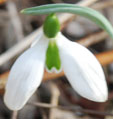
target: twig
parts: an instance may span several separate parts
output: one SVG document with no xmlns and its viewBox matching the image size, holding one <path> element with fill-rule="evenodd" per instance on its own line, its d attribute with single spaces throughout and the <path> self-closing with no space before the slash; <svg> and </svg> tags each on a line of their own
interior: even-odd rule
<svg viewBox="0 0 113 119">
<path fill-rule="evenodd" d="M 9 72 L 8 72 L 4 73 L 4 74 L 0 76 L 0 88 L 1 90 L 4 89 L 4 88 L 6 84 L 7 78 L 9 74 Z M 2 91 L 1 92 L 2 94 Z"/>
<path fill-rule="evenodd" d="M 7 22 L 8 24 L 9 17 L 7 12 L 3 10 L 0 10 L 0 27 L 4 27 L 2 28 L 7 27 Z"/>
<path fill-rule="evenodd" d="M 52 0 L 52 2 L 57 3 L 62 3 L 64 1 L 60 0 Z"/>
<path fill-rule="evenodd" d="M 17 9 L 14 3 L 10 0 L 10 1 L 7 2 L 7 7 L 9 15 L 10 18 L 13 25 L 13 26 L 17 39 L 18 42 L 22 40 L 24 36 L 23 33 L 23 31 L 21 21 L 18 15 Z"/>
<path fill-rule="evenodd" d="M 79 43 L 84 46 L 87 47 L 102 41 L 106 38 L 108 37 L 108 35 L 105 31 L 101 31 L 101 32 L 94 33 L 86 37 L 79 40 L 78 43 Z"/>
<path fill-rule="evenodd" d="M 39 29 L 35 31 L 31 34 L 25 38 L 24 39 L 24 40 L 18 43 L 11 48 L 7 51 L 5 53 L 1 54 L 0 59 L 0 66 L 1 66 L 6 63 L 6 62 L 10 60 L 14 57 L 22 52 L 27 48 L 29 47 L 29 46 L 36 37 L 36 35 L 37 37 L 39 33 L 40 35 L 41 30 Z"/>
<path fill-rule="evenodd" d="M 100 53 L 95 55 L 96 57 L 103 66 L 110 64 L 113 62 L 113 50 L 109 51 L 108 51 Z"/>
<path fill-rule="evenodd" d="M 70 14 L 66 13 L 64 14 L 60 14 L 59 17 L 60 23 L 62 24 L 61 29 L 62 29 L 66 26 L 64 25 L 68 25 L 66 24 L 73 20 L 76 16 L 75 14 Z M 96 2 L 97 1 L 99 0 L 84 0 L 86 1 L 83 0 L 78 3 L 77 4 L 81 6 L 89 6 Z"/>
<path fill-rule="evenodd" d="M 88 1 L 84 0 L 86 1 L 83 0 L 77 4 L 79 4 L 79 5 L 83 6 L 87 6 L 91 5 L 96 2 L 100 0 L 86 0 Z"/>
<path fill-rule="evenodd" d="M 51 105 L 56 105 L 57 107 L 59 98 L 60 95 L 60 92 L 55 84 L 51 83 L 50 87 L 52 87 L 50 89 L 52 94 L 51 103 Z M 53 114 L 57 111 L 55 109 L 51 108 L 50 111 L 49 115 L 49 119 L 55 119 L 55 114 Z"/>
<path fill-rule="evenodd" d="M 30 45 L 36 37 L 37 36 L 38 36 L 41 31 L 41 27 L 35 31 L 25 38 L 20 42 L 11 48 L 7 51 L 5 53 L 1 54 L 0 59 L 0 66 L 1 66 L 6 63 L 6 62 L 10 60 L 14 57 L 22 52 L 30 46 Z M 67 23 L 70 19 L 71 18 L 72 20 L 72 16 L 70 13 L 71 16 L 67 16 L 67 14 L 62 14 L 59 18 L 60 22 L 64 28 L 65 25 L 66 27 L 66 21 Z M 79 3 L 79 5 L 86 6 L 88 6 L 94 3 L 96 0 L 88 0 L 86 1 L 86 0 L 81 3 Z M 73 15 L 74 17 L 76 16 L 74 15 Z"/>
<path fill-rule="evenodd" d="M 5 3 L 7 1 L 5 0 L 0 0 L 0 5 Z"/>
<path fill-rule="evenodd" d="M 28 104 L 36 106 L 43 108 L 58 108 L 64 110 L 68 110 L 75 111 L 79 112 L 77 111 L 89 114 L 103 115 L 107 116 L 105 115 L 113 116 L 113 113 L 105 112 L 95 111 L 93 110 L 80 108 L 79 106 L 58 106 L 50 104 L 44 103 L 35 102 L 31 103 L 28 103 Z"/>
<path fill-rule="evenodd" d="M 4 17 L 8 19 L 9 16 L 7 12 L 3 10 L 0 10 L 0 14 L 1 18 Z"/>
<path fill-rule="evenodd" d="M 100 10 L 108 7 L 113 6 L 113 0 L 106 0 L 108 1 L 104 1 L 93 4 L 91 7 L 94 9 Z"/>
<path fill-rule="evenodd" d="M 18 112 L 17 111 L 13 111 L 12 116 L 12 118 L 10 119 L 17 119 Z"/>
</svg>

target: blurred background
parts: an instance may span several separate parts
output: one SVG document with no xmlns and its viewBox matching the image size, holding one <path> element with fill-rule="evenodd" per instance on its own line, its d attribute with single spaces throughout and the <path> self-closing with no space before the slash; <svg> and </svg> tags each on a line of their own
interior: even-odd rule
<svg viewBox="0 0 113 119">
<path fill-rule="evenodd" d="M 25 50 L 29 47 L 31 43 L 38 35 L 40 31 L 40 28 L 44 21 L 46 15 L 32 16 L 24 15 L 20 14 L 20 10 L 24 8 L 42 5 L 46 4 L 59 3 L 67 3 L 78 4 L 83 6 L 90 7 L 101 12 L 113 25 L 113 0 L 0 0 L 0 119 L 113 119 L 113 39 L 110 38 L 107 33 L 98 27 L 97 25 L 85 18 L 71 14 L 61 13 L 63 14 L 57 14 L 59 18 L 61 25 L 61 30 L 64 35 L 71 40 L 79 43 L 83 45 L 89 49 L 97 58 L 103 67 L 108 85 L 109 91 L 109 98 L 107 102 L 103 103 L 96 103 L 85 99 L 79 96 L 72 88 L 65 77 L 63 71 L 59 74 L 53 74 L 55 73 L 50 74 L 45 71 L 43 79 L 44 79 L 40 86 L 34 95 L 30 99 L 27 105 L 21 110 L 17 112 L 12 112 L 4 105 L 3 101 L 4 89 L 10 69 L 12 65 L 18 56 Z M 76 80 L 76 75 L 75 78 Z"/>
</svg>

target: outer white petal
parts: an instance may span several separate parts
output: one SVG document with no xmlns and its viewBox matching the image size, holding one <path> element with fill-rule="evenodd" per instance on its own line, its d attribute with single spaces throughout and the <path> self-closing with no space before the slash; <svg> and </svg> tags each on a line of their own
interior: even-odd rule
<svg viewBox="0 0 113 119">
<path fill-rule="evenodd" d="M 40 32 L 34 40 L 31 45 L 31 47 L 35 46 L 38 42 L 42 36 L 43 34 L 42 28 L 41 30 L 40 28 Z"/>
<path fill-rule="evenodd" d="M 13 66 L 10 73 L 8 81 L 6 86 L 6 90 L 4 98 L 4 101 L 8 108 L 12 110 L 18 110 L 22 108 L 31 96 L 35 91 L 40 84 L 40 83 L 42 79 L 44 70 L 45 62 L 46 51 L 48 44 L 48 40 L 43 38 L 45 37 L 43 36 L 42 36 L 38 43 L 33 47 L 24 52 L 17 60 Z"/>
<path fill-rule="evenodd" d="M 106 83 L 103 71 L 99 63 L 95 57 L 89 50 L 82 46 L 74 42 L 72 42 L 67 39 L 61 34 L 59 32 L 59 35 L 57 37 L 58 45 L 61 59 L 62 65 L 62 66 L 67 77 L 70 83 L 75 90 L 82 96 L 88 99 L 93 101 L 102 102 L 106 101 L 108 96 L 108 92 Z"/>
</svg>

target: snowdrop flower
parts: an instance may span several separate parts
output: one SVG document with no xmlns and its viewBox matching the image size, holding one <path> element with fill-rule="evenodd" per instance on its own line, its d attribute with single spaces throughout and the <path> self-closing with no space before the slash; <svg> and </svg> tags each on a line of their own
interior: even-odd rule
<svg viewBox="0 0 113 119">
<path fill-rule="evenodd" d="M 26 51 L 17 59 L 12 68 L 10 73 L 6 87 L 5 95 L 4 97 L 4 101 L 8 108 L 12 110 L 19 110 L 25 105 L 28 100 L 37 89 L 39 86 L 42 80 L 44 72 L 44 67 L 49 72 L 54 72 L 59 73 L 63 69 L 66 76 L 68 80 L 77 93 L 86 98 L 93 101 L 99 102 L 103 102 L 107 100 L 108 93 L 104 74 L 102 69 L 99 63 L 95 57 L 89 50 L 82 46 L 77 43 L 70 41 L 64 36 L 63 36 L 61 32 L 59 32 L 60 26 L 59 22 L 55 14 L 50 14 L 46 19 L 44 24 L 43 31 L 43 32 L 38 40 L 34 42 L 31 48 L 30 48 Z"/>
</svg>

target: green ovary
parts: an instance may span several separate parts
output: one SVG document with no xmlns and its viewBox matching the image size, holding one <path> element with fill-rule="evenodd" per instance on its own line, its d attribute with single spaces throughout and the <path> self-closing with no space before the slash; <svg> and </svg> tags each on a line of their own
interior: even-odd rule
<svg viewBox="0 0 113 119">
<path fill-rule="evenodd" d="M 54 38 L 60 30 L 60 24 L 58 19 L 56 15 L 52 13 L 53 14 L 49 14 L 46 18 L 43 26 L 43 30 L 46 37 L 50 38 Z"/>
<path fill-rule="evenodd" d="M 59 49 L 58 48 L 55 40 L 50 40 L 47 50 L 46 55 L 46 65 L 49 71 L 50 70 L 53 68 L 57 68 L 55 69 L 60 70 L 61 66 L 61 62 L 59 54 Z"/>
</svg>

